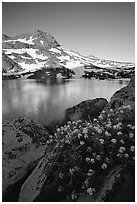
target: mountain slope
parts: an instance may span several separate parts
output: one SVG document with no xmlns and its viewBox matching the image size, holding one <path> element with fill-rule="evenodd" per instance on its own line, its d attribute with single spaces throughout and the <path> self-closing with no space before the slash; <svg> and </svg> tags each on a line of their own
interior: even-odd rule
<svg viewBox="0 0 137 204">
<path fill-rule="evenodd" d="M 130 69 L 134 67 L 134 64 L 131 63 L 119 62 L 108 60 L 102 60 L 96 57 L 92 56 L 87 57 L 83 56 L 76 52 L 72 51 L 67 51 L 57 42 L 53 36 L 46 32 L 39 30 L 37 30 L 32 33 L 27 33 L 15 36 L 16 37 L 10 37 L 3 34 L 3 41 L 2 45 L 3 51 L 3 72 L 9 73 L 9 69 L 11 74 L 16 74 L 17 71 L 19 75 L 30 72 L 32 73 L 41 69 L 54 68 L 68 69 L 72 69 L 83 66 L 85 70 L 89 69 L 91 71 L 96 71 L 102 69 L 109 69 L 113 70 Z M 10 59 L 14 63 L 18 65 L 14 71 L 13 67 L 9 63 Z M 7 61 L 8 58 L 8 63 Z M 84 70 L 83 73 L 84 75 Z"/>
</svg>

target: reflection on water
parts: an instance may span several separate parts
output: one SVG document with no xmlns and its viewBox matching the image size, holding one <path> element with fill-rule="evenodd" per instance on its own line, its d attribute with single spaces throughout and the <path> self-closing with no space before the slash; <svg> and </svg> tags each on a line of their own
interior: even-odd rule
<svg viewBox="0 0 137 204">
<path fill-rule="evenodd" d="M 99 97 L 105 97 L 108 101 L 115 91 L 123 87 L 128 84 L 128 81 L 118 80 L 113 80 L 109 81 L 107 80 L 85 79 L 66 80 L 62 81 L 50 80 L 45 82 L 36 80 L 30 80 L 7 80 L 2 82 L 2 105 L 3 121 L 20 116 L 26 117 L 32 120 L 37 121 L 42 124 L 47 124 L 52 121 L 56 119 L 62 119 L 64 114 L 64 110 L 69 107 L 75 105 L 79 103 L 83 100 L 89 99 L 93 99 Z"/>
</svg>

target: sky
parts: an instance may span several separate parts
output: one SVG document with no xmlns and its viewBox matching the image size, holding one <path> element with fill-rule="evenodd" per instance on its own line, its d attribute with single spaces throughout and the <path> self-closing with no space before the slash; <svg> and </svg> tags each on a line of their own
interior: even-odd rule
<svg viewBox="0 0 137 204">
<path fill-rule="evenodd" d="M 22 33 L 32 32 L 38 29 L 45 31 L 53 35 L 58 42 L 67 50 L 72 50 L 76 51 L 85 56 L 90 55 L 94 55 L 97 57 L 104 59 L 108 59 L 121 61 L 134 62 L 135 60 L 135 4 L 132 2 L 3 2 L 2 5 L 2 30 L 3 34 L 10 36 L 15 36 Z"/>
</svg>

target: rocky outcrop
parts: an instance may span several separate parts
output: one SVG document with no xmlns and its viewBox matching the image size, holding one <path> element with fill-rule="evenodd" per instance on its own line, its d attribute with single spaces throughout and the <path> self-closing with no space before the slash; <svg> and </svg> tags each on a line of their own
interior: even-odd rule
<svg viewBox="0 0 137 204">
<path fill-rule="evenodd" d="M 3 169 L 2 177 L 3 175 L 3 180 L 2 185 L 3 183 L 2 191 L 3 189 L 3 200 L 9 201 L 8 200 L 12 195 L 12 189 L 14 189 L 16 183 L 22 180 L 37 164 L 40 159 L 44 153 L 46 146 L 46 142 L 49 135 L 48 134 L 46 130 L 37 124 L 31 121 L 29 121 L 23 118 L 19 118 L 11 121 L 3 124 L 2 129 L 2 135 L 3 133 L 2 140 L 3 160 L 2 165 L 3 163 L 2 171 Z M 10 191 L 11 196 L 7 196 Z"/>
<path fill-rule="evenodd" d="M 46 201 L 54 200 L 54 193 L 57 187 L 57 185 L 54 180 L 52 183 L 52 177 L 51 179 L 48 177 L 51 177 L 51 172 L 53 172 L 53 170 L 54 166 L 62 153 L 62 150 L 64 146 L 59 143 L 56 146 L 51 148 L 47 150 L 43 157 L 37 166 L 33 171 L 32 173 L 22 186 L 20 193 L 19 200 L 17 201 L 22 202 L 28 202 L 39 201 L 39 202 L 43 201 L 47 202 Z"/>
<path fill-rule="evenodd" d="M 97 71 L 102 75 L 103 73 L 103 78 L 108 78 L 108 74 L 110 77 L 112 70 L 115 70 L 115 73 L 119 73 L 120 70 L 124 70 L 124 74 L 126 74 L 131 72 L 129 71 L 134 71 L 134 64 L 125 62 L 119 62 L 108 60 L 102 60 L 98 58 L 93 56 L 91 57 L 87 57 L 83 56 L 76 52 L 72 51 L 68 51 L 63 48 L 55 39 L 50 33 L 44 32 L 40 30 L 35 31 L 31 33 L 20 34 L 14 37 L 9 37 L 3 34 L 3 41 L 2 43 L 3 51 L 6 55 L 25 70 L 20 70 L 20 74 L 30 71 L 33 72 L 42 68 L 57 68 L 61 66 L 66 68 L 71 69 L 77 68 L 73 72 L 77 71 L 75 77 L 82 77 L 82 76 L 86 70 L 90 73 L 93 71 L 95 76 Z M 32 60 L 28 62 L 28 57 L 23 57 L 24 53 L 31 55 Z M 120 78 L 124 76 L 123 74 L 119 74 Z M 8 68 L 8 62 L 7 65 L 7 73 L 10 68 Z M 6 78 L 7 76 L 4 71 L 3 73 Z M 12 74 L 9 72 L 10 76 Z M 84 76 L 87 77 L 87 75 Z M 91 75 L 93 74 L 88 74 Z"/>
<path fill-rule="evenodd" d="M 110 109 L 110 108 L 114 109 L 118 109 L 119 107 L 124 106 L 130 105 L 132 109 L 135 109 L 135 76 L 134 74 L 131 78 L 131 79 L 128 85 L 121 89 L 115 92 L 113 96 L 111 97 L 110 102 L 110 104 L 109 102 L 105 109 Z"/>
<path fill-rule="evenodd" d="M 2 53 L 2 67 L 3 73 L 6 73 L 8 71 L 13 70 L 14 74 L 16 72 L 23 71 L 23 69 L 15 62 L 11 59 L 4 53 Z"/>
<path fill-rule="evenodd" d="M 100 113 L 104 108 L 108 102 L 107 101 L 106 99 L 102 98 L 95 98 L 97 99 L 89 100 L 91 99 L 81 102 L 81 103 L 77 105 L 67 109 L 65 112 L 65 120 L 69 120 L 74 121 L 81 119 L 79 120 L 85 120 L 89 121 L 90 120 L 92 121 L 93 119 L 98 117 Z"/>
</svg>

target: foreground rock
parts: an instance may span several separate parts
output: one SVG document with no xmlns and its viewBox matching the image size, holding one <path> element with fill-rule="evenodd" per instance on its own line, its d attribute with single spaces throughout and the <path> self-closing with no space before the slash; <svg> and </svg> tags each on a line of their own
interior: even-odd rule
<svg viewBox="0 0 137 204">
<path fill-rule="evenodd" d="M 129 169 L 124 166 L 120 165 L 117 165 L 109 172 L 107 176 L 105 176 L 100 187 L 100 188 L 97 193 L 93 196 L 88 195 L 83 193 L 78 199 L 77 202 L 126 202 L 135 201 L 135 182 L 133 177 Z"/>
<path fill-rule="evenodd" d="M 46 147 L 46 143 L 48 136 L 48 134 L 45 129 L 36 124 L 36 123 L 28 121 L 23 118 L 19 118 L 6 123 L 2 125 L 3 137 L 3 147 L 2 145 L 3 151 L 3 168 L 2 166 L 3 174 L 2 172 L 3 179 L 3 183 L 2 181 L 3 187 L 2 186 L 3 194 L 3 200 L 7 201 L 11 200 L 12 202 L 12 196 L 15 198 L 14 202 L 17 198 L 14 197 L 18 196 L 16 191 L 15 195 L 12 191 L 16 187 L 15 183 L 18 186 L 20 186 L 18 182 L 22 180 L 24 177 L 28 175 L 37 164 L 39 160 L 42 156 L 44 152 Z"/>
<path fill-rule="evenodd" d="M 68 120 L 75 121 L 80 119 L 83 120 L 89 120 L 87 121 L 91 120 L 92 121 L 93 119 L 98 117 L 100 113 L 104 108 L 108 102 L 107 101 L 106 99 L 102 98 L 95 98 L 97 99 L 89 100 L 84 101 L 77 105 L 67 109 L 65 113 L 65 119 Z"/>
<path fill-rule="evenodd" d="M 54 167 L 56 163 L 56 162 L 60 157 L 62 152 L 63 146 L 59 142 L 56 146 L 49 149 L 47 151 L 42 158 L 35 169 L 34 169 L 32 173 L 22 186 L 18 202 L 27 202 L 40 201 L 38 202 L 47 201 L 53 201 L 57 199 L 57 197 L 54 197 L 54 193 L 57 193 L 57 186 L 55 182 L 56 181 L 50 181 L 52 180 L 51 171 L 53 174 Z"/>
</svg>

